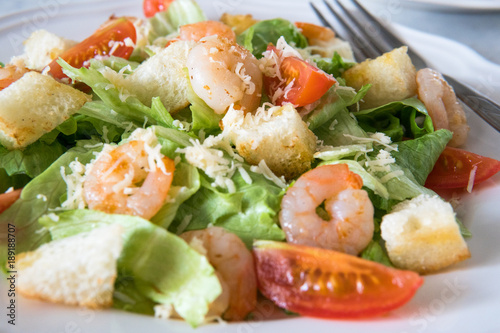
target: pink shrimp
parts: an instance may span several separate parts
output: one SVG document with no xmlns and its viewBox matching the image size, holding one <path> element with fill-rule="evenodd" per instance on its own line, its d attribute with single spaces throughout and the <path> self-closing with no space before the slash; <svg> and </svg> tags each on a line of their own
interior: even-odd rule
<svg viewBox="0 0 500 333">
<path fill-rule="evenodd" d="M 174 162 L 165 156 L 160 162 L 165 166 L 165 170 L 161 170 L 157 165 L 153 170 L 147 170 L 150 166 L 145 147 L 146 142 L 139 140 L 134 140 L 119 146 L 108 153 L 103 153 L 95 162 L 85 180 L 83 188 L 84 196 L 89 208 L 109 213 L 135 215 L 148 219 L 154 216 L 164 204 L 172 181 L 175 167 Z"/>
<path fill-rule="evenodd" d="M 302 175 L 287 192 L 282 200 L 279 220 L 288 242 L 334 250 L 356 255 L 366 247 L 373 237 L 374 227 L 373 217 L 374 209 L 366 191 L 361 189 L 363 183 L 360 176 L 350 171 L 346 164 L 320 166 L 311 170 Z M 318 215 L 317 209 L 324 202 L 325 209 L 329 216 L 328 221 Z"/>
<path fill-rule="evenodd" d="M 206 229 L 185 232 L 179 236 L 191 244 L 197 240 L 200 241 L 207 258 L 216 271 L 223 288 L 222 294 L 211 304 L 210 309 L 209 316 L 221 316 L 226 320 L 234 321 L 243 320 L 249 312 L 255 308 L 257 295 L 257 282 L 254 267 L 254 263 L 252 254 L 238 236 L 220 227 L 210 227 Z"/>
</svg>

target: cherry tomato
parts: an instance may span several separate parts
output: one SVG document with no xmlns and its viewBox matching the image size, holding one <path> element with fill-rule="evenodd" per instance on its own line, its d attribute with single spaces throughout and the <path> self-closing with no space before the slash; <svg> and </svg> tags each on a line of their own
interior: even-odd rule
<svg viewBox="0 0 500 333">
<path fill-rule="evenodd" d="M 169 5 L 174 1 L 172 0 L 144 0 L 143 4 L 143 8 L 144 14 L 147 18 L 152 17 L 158 12 L 159 12 L 167 10 Z"/>
<path fill-rule="evenodd" d="M 259 287 L 262 294 L 281 307 L 301 315 L 324 318 L 353 318 L 374 316 L 382 314 L 399 307 L 408 302 L 423 283 L 423 279 L 415 272 L 399 270 L 353 256 L 330 250 L 287 243 L 268 241 L 255 241 L 253 250 Z"/>
<path fill-rule="evenodd" d="M 111 20 L 99 28 L 94 34 L 65 52 L 59 57 L 74 67 L 80 68 L 86 64 L 84 63 L 98 55 L 111 55 L 128 59 L 134 48 L 127 45 L 126 39 L 129 38 L 132 43 L 136 44 L 136 31 L 133 23 L 125 18 L 120 18 Z M 62 71 L 61 67 L 57 62 L 57 58 L 49 64 L 50 69 L 49 72 L 54 78 L 61 79 L 67 77 Z"/>
<path fill-rule="evenodd" d="M 318 39 L 322 41 L 329 41 L 335 37 L 334 31 L 326 27 L 320 26 L 315 24 L 304 22 L 295 22 L 295 26 L 300 29 L 301 33 L 308 39 Z"/>
<path fill-rule="evenodd" d="M 13 191 L 5 193 L 0 194 L 0 214 L 6 210 L 20 197 L 22 189 L 18 189 Z"/>
<path fill-rule="evenodd" d="M 433 169 L 426 180 L 425 186 L 431 189 L 433 189 L 467 188 L 472 171 L 475 167 L 474 185 L 482 182 L 491 177 L 500 171 L 500 161 L 469 152 L 458 148 L 446 147 L 438 159 Z"/>
<path fill-rule="evenodd" d="M 264 77 L 264 82 L 269 96 L 273 96 L 280 89 L 286 92 L 276 99 L 276 105 L 282 105 L 286 103 L 291 103 L 298 107 L 310 104 L 321 98 L 336 81 L 334 77 L 306 62 L 296 57 L 291 56 L 283 58 L 279 69 L 284 80 L 284 83 L 275 77 Z M 281 57 L 281 53 L 273 46 L 269 46 L 267 50 L 272 50 Z M 291 82 L 292 84 L 291 89 L 285 89 Z"/>
</svg>

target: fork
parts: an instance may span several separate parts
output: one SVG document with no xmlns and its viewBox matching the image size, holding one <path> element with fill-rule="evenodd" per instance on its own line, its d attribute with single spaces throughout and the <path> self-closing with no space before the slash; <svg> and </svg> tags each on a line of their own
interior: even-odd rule
<svg viewBox="0 0 500 333">
<path fill-rule="evenodd" d="M 349 9 L 344 3 L 339 0 L 335 0 L 335 5 L 326 0 L 323 0 L 329 12 L 335 19 L 333 24 L 326 18 L 327 14 L 323 13 L 314 2 L 309 2 L 315 13 L 323 24 L 333 29 L 339 37 L 349 42 L 352 46 L 354 55 L 358 61 L 376 57 L 406 44 L 358 2 L 358 0 L 347 0 L 355 10 Z M 450 76 L 443 74 L 443 76 L 454 89 L 457 96 L 460 100 L 495 129 L 500 132 L 500 105 L 491 100 L 483 94 L 471 87 L 458 81 Z M 429 67 L 426 61 L 408 46 L 408 54 L 417 69 Z M 368 31 L 373 29 L 372 34 Z"/>
</svg>

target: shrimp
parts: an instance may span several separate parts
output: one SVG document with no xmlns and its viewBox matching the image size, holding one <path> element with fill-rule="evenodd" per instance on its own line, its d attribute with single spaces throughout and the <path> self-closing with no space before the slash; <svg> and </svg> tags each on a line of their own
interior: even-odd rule
<svg viewBox="0 0 500 333">
<path fill-rule="evenodd" d="M 29 71 L 27 68 L 22 67 L 18 67 L 14 65 L 8 65 L 4 67 L 0 67 L 0 91 L 7 87 L 12 83 L 21 78 L 25 73 Z"/>
<path fill-rule="evenodd" d="M 200 41 L 202 38 L 214 35 L 224 38 L 233 43 L 236 43 L 236 37 L 235 33 L 230 26 L 218 21 L 204 21 L 195 23 L 184 25 L 179 28 L 179 35 L 178 39 L 185 40 Z"/>
<path fill-rule="evenodd" d="M 457 100 L 454 90 L 445 80 L 441 74 L 429 68 L 418 70 L 416 78 L 418 98 L 424 103 L 436 129 L 447 129 L 453 132 L 453 137 L 447 145 L 457 147 L 463 145 L 467 139 L 469 128 L 464 110 Z"/>
<path fill-rule="evenodd" d="M 260 103 L 262 87 L 262 74 L 257 59 L 246 49 L 226 39 L 214 35 L 201 40 L 199 44 L 192 49 L 187 58 L 187 65 L 192 87 L 195 93 L 210 107 L 218 114 L 224 114 L 233 103 L 234 109 L 242 109 L 249 113 L 256 110 Z"/>
<path fill-rule="evenodd" d="M 356 255 L 366 247 L 373 237 L 374 227 L 373 217 L 374 209 L 366 191 L 361 190 L 362 184 L 361 177 L 350 171 L 347 165 L 343 164 L 321 166 L 311 170 L 302 175 L 287 192 L 282 200 L 279 220 L 288 242 L 340 251 L 346 253 Z M 327 221 L 317 214 L 317 209 L 323 202 L 330 219 Z"/>
<path fill-rule="evenodd" d="M 205 252 L 206 257 L 214 268 L 223 288 L 222 294 L 210 305 L 209 316 L 220 316 L 222 313 L 224 320 L 234 321 L 243 320 L 249 312 L 255 308 L 257 300 L 257 281 L 254 266 L 253 256 L 238 236 L 220 227 L 210 227 L 206 229 L 185 232 L 179 236 L 195 248 L 198 249 L 202 246 L 201 252 Z"/>
<path fill-rule="evenodd" d="M 151 166 L 146 148 L 146 142 L 139 140 L 134 140 L 119 146 L 107 153 L 102 153 L 92 166 L 85 178 L 83 186 L 83 195 L 89 208 L 109 213 L 133 215 L 148 219 L 154 216 L 164 204 L 172 181 L 175 167 L 173 161 L 167 157 L 163 157 Z"/>
</svg>

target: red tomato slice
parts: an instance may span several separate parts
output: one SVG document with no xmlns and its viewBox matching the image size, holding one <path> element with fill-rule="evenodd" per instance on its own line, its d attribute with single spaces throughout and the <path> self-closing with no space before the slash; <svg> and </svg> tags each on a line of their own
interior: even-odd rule
<svg viewBox="0 0 500 333">
<path fill-rule="evenodd" d="M 397 308 L 408 302 L 423 283 L 423 279 L 415 272 L 399 270 L 353 256 L 335 251 L 281 242 L 265 241 L 255 241 L 253 251 L 256 262 L 256 267 L 259 289 L 264 295 L 282 308 L 307 316 L 326 318 L 352 318 L 376 316 Z"/>
<path fill-rule="evenodd" d="M 159 12 L 167 10 L 169 5 L 174 1 L 172 0 L 144 0 L 143 4 L 143 8 L 144 14 L 147 18 L 152 17 L 158 12 Z"/>
<path fill-rule="evenodd" d="M 491 177 L 500 171 L 500 161 L 469 152 L 458 148 L 446 147 L 438 159 L 433 169 L 426 180 L 425 186 L 431 189 L 433 189 L 467 188 L 472 170 L 476 167 L 474 179 L 474 185 L 482 182 Z"/>
<path fill-rule="evenodd" d="M 5 193 L 0 194 L 0 214 L 6 210 L 20 197 L 22 189 L 18 189 L 11 192 Z"/>
<path fill-rule="evenodd" d="M 269 96 L 273 96 L 278 89 L 284 90 L 293 81 L 291 88 L 283 95 L 276 100 L 276 105 L 282 105 L 286 103 L 291 103 L 298 107 L 307 105 L 316 101 L 324 95 L 336 82 L 335 78 L 332 76 L 301 59 L 293 57 L 285 57 L 282 61 L 280 67 L 281 76 L 284 78 L 285 82 L 280 82 L 278 78 L 272 77 L 264 77 L 264 82 Z M 274 50 L 280 57 L 282 52 L 278 52 L 274 46 L 269 46 L 267 50 Z"/>
<path fill-rule="evenodd" d="M 125 41 L 128 37 L 135 45 L 136 41 L 136 32 L 135 27 L 132 22 L 124 18 L 119 18 L 111 20 L 99 28 L 94 34 L 65 52 L 60 57 L 72 66 L 78 68 L 84 66 L 85 62 L 93 58 L 98 55 L 104 56 L 111 55 L 128 59 L 135 48 L 131 46 L 127 46 Z M 61 79 L 67 77 L 62 71 L 61 67 L 57 62 L 57 58 L 49 64 L 50 69 L 49 72 L 54 78 Z"/>
</svg>

